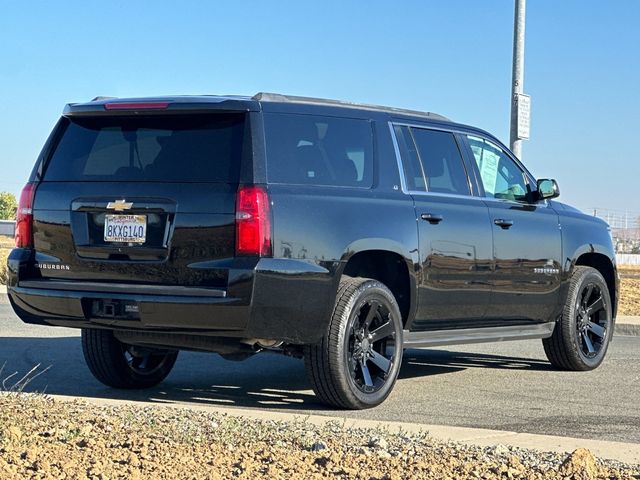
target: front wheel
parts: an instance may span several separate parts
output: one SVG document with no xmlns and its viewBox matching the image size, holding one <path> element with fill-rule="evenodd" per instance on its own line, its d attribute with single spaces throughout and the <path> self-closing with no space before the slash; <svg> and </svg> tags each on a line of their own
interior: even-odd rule
<svg viewBox="0 0 640 480">
<path fill-rule="evenodd" d="M 361 409 L 377 406 L 385 400 L 390 393 L 396 381 L 402 360 L 402 319 L 396 299 L 385 285 L 373 279 L 342 277 L 333 312 L 327 331 L 319 344 L 306 346 L 304 354 L 307 372 L 316 396 L 324 403 L 338 408 Z"/>
<path fill-rule="evenodd" d="M 556 367 L 564 370 L 585 371 L 597 368 L 603 362 L 613 331 L 612 305 L 607 285 L 601 274 L 594 268 L 582 266 L 576 266 L 571 278 L 566 301 L 561 319 L 557 323 L 551 337 L 543 340 L 544 350 L 550 362 Z"/>
<path fill-rule="evenodd" d="M 85 360 L 91 372 L 97 380 L 108 386 L 123 389 L 139 389 L 148 388 L 156 385 L 166 378 L 174 366 L 178 352 L 134 346 L 122 343 L 109 330 L 91 329 L 82 329 L 82 344 Z"/>
</svg>

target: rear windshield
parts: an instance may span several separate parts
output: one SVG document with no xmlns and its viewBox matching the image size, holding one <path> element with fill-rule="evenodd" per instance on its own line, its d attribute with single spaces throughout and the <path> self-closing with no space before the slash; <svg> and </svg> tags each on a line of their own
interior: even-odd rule
<svg viewBox="0 0 640 480">
<path fill-rule="evenodd" d="M 61 126 L 64 130 L 50 158 L 44 174 L 44 181 L 137 181 L 238 183 L 244 128 L 244 115 L 218 115 L 183 115 L 136 117 L 115 117 L 65 118 Z"/>
</svg>

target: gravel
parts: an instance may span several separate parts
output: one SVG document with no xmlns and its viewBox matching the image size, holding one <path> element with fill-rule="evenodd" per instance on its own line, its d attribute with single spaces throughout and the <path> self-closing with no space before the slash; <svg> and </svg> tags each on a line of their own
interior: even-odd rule
<svg viewBox="0 0 640 480">
<path fill-rule="evenodd" d="M 589 451 L 580 448 L 568 456 L 520 449 L 507 446 L 477 447 L 436 441 L 425 432 L 419 434 L 391 433 L 381 429 L 374 430 L 346 428 L 339 421 L 317 426 L 301 420 L 293 422 L 262 421 L 219 414 L 163 407 L 97 406 L 81 402 L 59 402 L 40 394 L 0 394 L 0 479 L 34 478 L 95 479 L 129 478 L 135 479 L 178 478 L 212 479 L 231 478 L 336 478 L 371 479 L 512 478 L 543 479 L 640 478 L 640 467 L 595 458 Z"/>
</svg>

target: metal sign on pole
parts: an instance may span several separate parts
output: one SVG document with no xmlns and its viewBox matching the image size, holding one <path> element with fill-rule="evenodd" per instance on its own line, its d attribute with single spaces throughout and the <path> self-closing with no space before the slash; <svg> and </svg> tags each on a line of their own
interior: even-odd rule
<svg viewBox="0 0 640 480">
<path fill-rule="evenodd" d="M 530 96 L 525 94 L 517 94 L 517 127 L 516 136 L 518 140 L 529 139 L 530 137 L 530 113 L 531 109 L 530 104 Z"/>
<path fill-rule="evenodd" d="M 513 55 L 512 78 L 511 107 L 510 140 L 510 148 L 517 157 L 521 158 L 521 140 L 524 138 L 529 138 L 529 117 L 528 113 L 530 104 L 530 100 L 528 95 L 526 100 L 522 100 L 524 81 L 524 54 L 526 0 L 515 0 L 514 36 Z M 525 121 L 525 106 L 527 112 Z M 521 122 L 523 129 L 519 129 Z M 526 136 L 519 135 L 519 133 L 526 134 Z"/>
</svg>

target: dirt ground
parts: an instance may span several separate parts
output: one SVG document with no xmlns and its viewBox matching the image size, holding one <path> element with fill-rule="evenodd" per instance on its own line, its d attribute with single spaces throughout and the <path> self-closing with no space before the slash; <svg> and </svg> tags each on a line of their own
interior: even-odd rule
<svg viewBox="0 0 640 480">
<path fill-rule="evenodd" d="M 523 450 L 501 446 L 484 448 L 437 442 L 426 435 L 407 435 L 376 430 L 346 429 L 338 423 L 318 427 L 304 422 L 259 421 L 209 413 L 162 407 L 101 407 L 79 402 L 58 402 L 40 395 L 12 393 L 0 394 L 0 479 L 162 479 L 166 478 L 213 479 L 240 478 L 300 479 L 329 478 L 352 479 L 451 479 L 465 478 L 588 479 L 633 479 L 640 475 L 639 467 L 598 460 L 587 450 L 579 449 L 569 456 Z"/>
<path fill-rule="evenodd" d="M 618 315 L 631 315 L 640 316 L 640 266 L 619 266 L 619 273 L 621 277 L 620 292 L 620 302 L 618 311 Z"/>
</svg>

